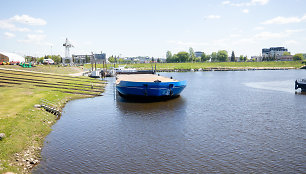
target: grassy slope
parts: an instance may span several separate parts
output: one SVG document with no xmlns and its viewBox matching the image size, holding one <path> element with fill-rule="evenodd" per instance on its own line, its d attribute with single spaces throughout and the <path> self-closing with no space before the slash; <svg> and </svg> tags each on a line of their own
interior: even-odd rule
<svg viewBox="0 0 306 174">
<path fill-rule="evenodd" d="M 47 112 L 42 109 L 34 108 L 34 104 L 39 104 L 41 98 L 46 99 L 59 106 L 63 106 L 67 100 L 86 97 L 90 97 L 86 93 L 94 95 L 103 91 L 104 85 L 100 81 L 83 77 L 72 77 L 59 75 L 41 74 L 37 74 L 42 77 L 36 77 L 34 73 L 9 71 L 0 70 L 0 76 L 2 76 L 0 82 L 0 133 L 5 133 L 7 137 L 0 141 L 0 173 L 10 171 L 18 173 L 25 173 L 31 170 L 25 166 L 26 162 L 16 162 L 16 154 L 23 155 L 25 151 L 34 151 L 34 154 L 30 154 L 36 160 L 40 153 L 39 148 L 43 143 L 44 138 L 51 130 L 51 126 L 56 122 L 56 116 Z M 17 78 L 23 77 L 32 79 L 32 81 L 53 83 L 56 85 L 50 85 L 50 87 L 37 87 L 36 84 L 25 82 L 17 85 L 3 82 L 14 82 L 14 77 Z M 51 86 L 60 86 L 57 82 L 61 82 L 69 87 L 72 86 L 82 92 L 83 95 L 67 93 L 65 92 L 74 92 L 77 90 L 67 89 L 55 89 Z M 99 92 L 91 91 L 91 84 L 94 84 L 94 90 L 99 90 Z M 90 91 L 81 91 L 85 89 Z M 59 79 L 51 78 L 55 77 Z M 3 80 L 4 77 L 7 80 Z"/>
<path fill-rule="evenodd" d="M 66 74 L 70 74 L 77 73 L 82 71 L 84 70 L 80 67 L 66 67 L 54 65 L 36 65 L 36 67 L 28 68 L 24 68 L 20 66 L 12 65 L 0 65 L 0 68 L 16 69 L 23 70 L 31 71 L 44 72 L 49 73 Z"/>
<path fill-rule="evenodd" d="M 204 68 L 202 69 L 209 68 L 234 68 L 232 69 L 239 68 L 248 68 L 269 67 L 285 67 L 300 68 L 303 64 L 299 61 L 280 61 L 276 62 L 272 61 L 270 62 L 215 62 L 195 63 L 159 63 L 157 64 L 157 68 L 158 70 L 163 69 L 175 70 L 176 69 L 195 69 Z M 135 68 L 140 69 L 151 69 L 156 64 L 152 64 L 148 63 L 150 64 L 128 64 L 127 67 Z M 88 64 L 84 66 L 87 68 L 90 68 L 91 65 Z M 96 66 L 100 68 L 103 66 L 100 64 Z"/>
</svg>

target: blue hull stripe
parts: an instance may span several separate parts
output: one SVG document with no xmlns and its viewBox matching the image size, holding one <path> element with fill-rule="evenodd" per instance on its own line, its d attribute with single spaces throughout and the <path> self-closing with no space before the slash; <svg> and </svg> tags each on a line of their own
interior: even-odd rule
<svg viewBox="0 0 306 174">
<path fill-rule="evenodd" d="M 116 87 L 116 88 L 121 94 L 126 95 L 146 96 L 155 97 L 172 96 L 176 96 L 180 94 L 186 86 L 186 81 L 172 82 L 139 82 L 121 81 Z"/>
</svg>

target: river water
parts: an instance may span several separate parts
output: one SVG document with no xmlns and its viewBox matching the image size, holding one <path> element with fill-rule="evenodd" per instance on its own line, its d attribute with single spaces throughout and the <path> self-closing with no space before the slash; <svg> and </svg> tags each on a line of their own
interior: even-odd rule
<svg viewBox="0 0 306 174">
<path fill-rule="evenodd" d="M 41 153 L 42 157 L 41 163 L 34 169 L 33 173 L 213 173 L 301 173 L 306 172 L 306 96 L 300 92 L 295 93 L 294 86 L 295 79 L 306 77 L 306 70 L 287 70 L 283 71 L 248 71 L 160 73 L 164 76 L 173 77 L 180 80 L 187 80 L 187 86 L 180 97 L 172 100 L 159 102 L 131 102 L 114 95 L 113 79 L 109 79 L 104 96 L 72 101 L 65 106 L 63 115 L 53 127 L 53 131 L 46 137 L 45 144 Z"/>
</svg>

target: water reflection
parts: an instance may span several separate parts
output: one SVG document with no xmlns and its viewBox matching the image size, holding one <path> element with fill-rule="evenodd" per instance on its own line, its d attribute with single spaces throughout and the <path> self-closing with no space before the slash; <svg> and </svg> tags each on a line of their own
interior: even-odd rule
<svg viewBox="0 0 306 174">
<path fill-rule="evenodd" d="M 284 92 L 294 93 L 295 92 L 294 85 L 294 81 L 286 80 L 288 81 L 277 81 L 259 82 L 253 82 L 245 83 L 246 86 L 254 88 L 269 90 L 279 91 Z"/>
<path fill-rule="evenodd" d="M 171 111 L 175 112 L 177 110 L 185 110 L 186 105 L 185 104 L 185 100 L 184 98 L 180 96 L 175 98 L 163 101 L 142 100 L 136 99 L 135 100 L 127 99 L 123 98 L 118 95 L 117 94 L 116 101 L 116 107 L 117 105 L 119 111 L 124 113 L 129 112 L 141 112 L 145 113 L 152 112 L 158 112 Z"/>
</svg>

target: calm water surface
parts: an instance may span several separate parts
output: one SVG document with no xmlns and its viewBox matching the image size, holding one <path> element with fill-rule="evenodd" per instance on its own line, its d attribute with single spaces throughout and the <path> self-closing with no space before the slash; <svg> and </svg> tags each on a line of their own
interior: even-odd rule
<svg viewBox="0 0 306 174">
<path fill-rule="evenodd" d="M 306 173 L 306 95 L 294 92 L 294 79 L 306 77 L 306 70 L 289 70 L 287 71 L 251 71 L 227 72 L 162 73 L 162 75 L 188 81 L 188 85 L 182 93 L 181 97 L 168 101 L 147 103 L 139 102 L 129 102 L 118 97 L 114 101 L 114 88 L 111 78 L 103 97 L 76 100 L 69 102 L 64 109 L 64 114 L 53 127 L 51 134 L 46 138 L 44 147 L 42 151 L 42 160 L 33 173 L 213 173 Z"/>
</svg>

